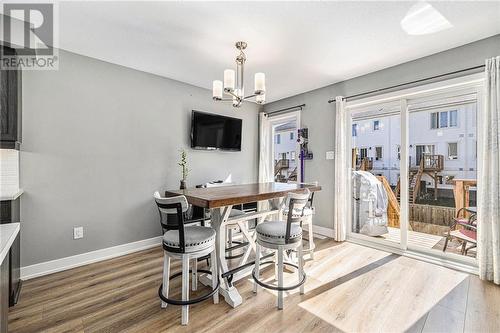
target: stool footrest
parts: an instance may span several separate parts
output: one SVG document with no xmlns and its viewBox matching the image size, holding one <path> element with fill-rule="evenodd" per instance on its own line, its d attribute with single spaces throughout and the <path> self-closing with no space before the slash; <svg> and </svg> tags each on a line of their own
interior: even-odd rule
<svg viewBox="0 0 500 333">
<path fill-rule="evenodd" d="M 281 287 L 269 284 L 267 284 L 259 280 L 255 275 L 255 271 L 252 271 L 252 276 L 255 282 L 261 286 L 267 289 L 279 291 L 286 291 L 295 289 L 299 287 L 305 283 L 306 279 L 306 275 L 304 272 L 300 282 L 296 284 L 291 286 Z M 286 265 L 291 266 L 298 269 L 298 266 L 292 263 L 287 262 L 283 262 L 283 265 Z M 261 262 L 260 265 L 269 264 L 274 263 L 274 261 L 264 261 L 266 262 Z"/>
<path fill-rule="evenodd" d="M 215 288 L 208 293 L 197 298 L 185 301 L 181 300 L 172 299 L 168 298 L 163 295 L 163 284 L 160 285 L 158 292 L 160 299 L 164 302 L 168 304 L 175 305 L 189 305 L 201 302 L 210 298 L 219 290 L 220 282 L 217 278 L 217 284 Z M 169 280 L 173 279 L 182 275 L 182 272 L 178 272 L 169 277 Z M 198 269 L 197 272 L 205 273 L 212 276 L 211 271 L 207 270 Z M 192 269 L 188 271 L 192 274 Z"/>
<path fill-rule="evenodd" d="M 242 248 L 248 245 L 250 243 L 246 242 L 236 241 L 232 241 L 232 243 L 236 244 L 238 244 L 227 248 L 226 247 L 226 252 L 227 252 L 241 248 Z M 245 253 L 243 251 L 242 253 L 235 255 L 227 255 L 226 254 L 225 259 L 235 259 L 243 257 Z"/>
<path fill-rule="evenodd" d="M 199 262 L 210 259 L 210 254 L 197 258 L 198 263 Z"/>
<path fill-rule="evenodd" d="M 241 248 L 246 246 L 250 243 L 249 242 L 233 241 L 231 242 L 237 245 L 226 248 L 226 252 Z"/>
<path fill-rule="evenodd" d="M 220 276 L 223 278 L 227 278 L 230 285 L 232 285 L 233 275 L 240 271 L 245 269 L 248 267 L 255 265 L 255 261 L 251 261 L 244 264 L 242 265 L 225 272 Z M 269 258 L 270 257 L 275 255 L 271 253 L 261 257 L 261 259 Z"/>
</svg>

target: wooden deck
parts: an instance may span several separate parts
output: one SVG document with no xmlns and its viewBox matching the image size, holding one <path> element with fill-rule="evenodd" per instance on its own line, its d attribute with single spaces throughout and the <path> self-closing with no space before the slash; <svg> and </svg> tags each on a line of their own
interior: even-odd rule
<svg viewBox="0 0 500 333">
<path fill-rule="evenodd" d="M 425 248 L 430 249 L 434 248 L 443 238 L 443 237 L 435 235 L 418 232 L 408 230 L 408 243 L 417 246 Z M 388 227 L 389 233 L 382 236 L 382 237 L 391 242 L 400 243 L 400 232 L 399 228 Z"/>
<path fill-rule="evenodd" d="M 480 281 L 477 277 L 435 265 L 349 243 L 337 243 L 329 239 L 317 240 L 316 260 L 307 262 L 305 269 L 308 275 L 304 296 L 295 291 L 285 296 L 285 310 L 277 310 L 275 293 L 262 289 L 257 295 L 252 292 L 252 283 L 250 279 L 239 280 L 236 284 L 243 297 L 243 305 L 234 309 L 222 301 L 215 306 L 210 300 L 191 306 L 189 327 L 180 326 L 180 307 L 173 306 L 161 310 L 157 292 L 162 273 L 162 251 L 160 247 L 26 281 L 22 290 L 19 304 L 10 310 L 9 317 L 10 332 L 249 332 L 500 332 L 500 287 Z M 173 281 L 172 297 L 179 297 L 179 281 Z M 296 275 L 285 274 L 287 283 L 296 282 Z M 270 278 L 272 269 L 266 269 L 263 276 Z M 179 271 L 179 265 L 176 261 L 171 271 Z"/>
<path fill-rule="evenodd" d="M 427 249 L 432 249 L 442 251 L 444 244 L 445 238 L 441 236 L 408 230 L 408 244 L 419 247 Z M 389 233 L 382 236 L 381 237 L 391 242 L 399 244 L 400 242 L 400 233 L 399 228 L 388 227 Z M 461 244 L 457 240 L 453 239 L 448 244 L 446 252 L 461 255 Z M 468 254 L 469 257 L 476 257 L 476 249 L 471 249 Z"/>
</svg>

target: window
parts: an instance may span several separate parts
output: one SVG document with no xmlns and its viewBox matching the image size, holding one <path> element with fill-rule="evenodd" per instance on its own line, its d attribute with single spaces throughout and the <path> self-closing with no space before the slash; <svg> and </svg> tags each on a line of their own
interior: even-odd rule
<svg viewBox="0 0 500 333">
<path fill-rule="evenodd" d="M 457 127 L 458 119 L 458 111 L 456 110 L 450 110 L 452 111 L 435 112 L 431 113 L 431 129 L 445 128 L 450 127 Z"/>
<path fill-rule="evenodd" d="M 454 143 L 448 143 L 448 157 L 450 160 L 454 160 L 458 159 L 458 143 L 456 142 L 452 142 Z"/>
<path fill-rule="evenodd" d="M 294 138 L 294 132 L 290 132 L 290 140 L 293 140 Z"/>
<path fill-rule="evenodd" d="M 400 160 L 401 158 L 401 146 L 399 145 L 396 146 L 397 150 L 397 159 Z"/>
<path fill-rule="evenodd" d="M 280 144 L 281 138 L 280 139 L 280 134 L 277 134 L 275 137 L 275 142 L 276 144 Z"/>
<path fill-rule="evenodd" d="M 360 151 L 360 159 L 362 160 L 368 156 L 368 152 L 367 148 L 361 148 Z"/>
<path fill-rule="evenodd" d="M 293 151 L 291 153 L 291 160 L 293 160 L 293 162 L 296 158 L 296 153 L 297 152 Z"/>
<path fill-rule="evenodd" d="M 457 110 L 451 110 L 453 111 L 449 111 L 449 126 L 452 127 L 457 127 L 457 122 L 458 114 Z"/>
<path fill-rule="evenodd" d="M 440 128 L 444 128 L 448 127 L 448 112 L 440 112 L 439 115 L 440 115 L 439 120 L 439 126 Z"/>
<path fill-rule="evenodd" d="M 352 135 L 353 137 L 357 137 L 358 128 L 358 124 L 352 124 Z"/>
<path fill-rule="evenodd" d="M 439 128 L 438 123 L 438 112 L 433 112 L 435 113 L 431 113 L 431 129 L 435 129 Z"/>
<path fill-rule="evenodd" d="M 374 122 L 373 120 L 373 130 L 375 131 L 380 130 L 380 122 L 379 120 L 375 120 Z"/>
<path fill-rule="evenodd" d="M 375 148 L 375 156 L 376 160 L 381 160 L 382 158 L 382 152 L 383 148 L 382 146 L 378 146 L 376 147 Z"/>
</svg>

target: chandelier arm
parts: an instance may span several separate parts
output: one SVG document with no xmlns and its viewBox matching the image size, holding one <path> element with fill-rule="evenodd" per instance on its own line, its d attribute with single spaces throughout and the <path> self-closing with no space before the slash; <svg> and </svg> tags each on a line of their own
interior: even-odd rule
<svg viewBox="0 0 500 333">
<path fill-rule="evenodd" d="M 234 93 L 235 92 L 230 91 L 225 93 L 228 94 L 234 97 L 238 100 L 242 100 L 243 99 Z M 230 100 L 232 100 L 231 98 Z"/>
</svg>

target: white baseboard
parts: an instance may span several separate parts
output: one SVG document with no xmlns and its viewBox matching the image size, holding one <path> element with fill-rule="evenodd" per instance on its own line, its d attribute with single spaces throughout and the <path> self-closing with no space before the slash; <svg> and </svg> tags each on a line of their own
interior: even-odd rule
<svg viewBox="0 0 500 333">
<path fill-rule="evenodd" d="M 325 236 L 329 238 L 334 238 L 334 231 L 333 229 L 320 226 L 316 225 L 313 224 L 313 232 L 319 235 Z"/>
<path fill-rule="evenodd" d="M 117 257 L 161 245 L 162 236 L 152 238 L 124 244 L 80 254 L 63 258 L 57 259 L 28 266 L 21 267 L 21 279 L 26 280 L 45 275 L 97 262 Z"/>
<path fill-rule="evenodd" d="M 21 267 L 21 279 L 26 280 L 50 274 L 85 265 L 109 259 L 125 255 L 131 253 L 151 248 L 161 244 L 161 236 L 138 241 L 111 247 L 80 254 L 63 258 L 57 259 L 28 266 Z M 313 225 L 313 232 L 319 235 L 334 238 L 334 233 L 333 229 L 328 228 L 316 225 Z"/>
</svg>

